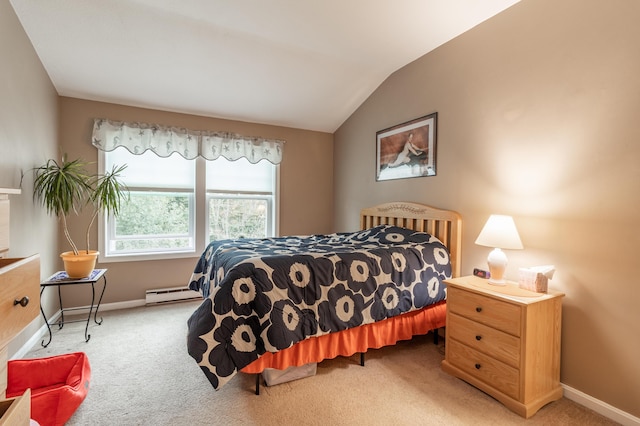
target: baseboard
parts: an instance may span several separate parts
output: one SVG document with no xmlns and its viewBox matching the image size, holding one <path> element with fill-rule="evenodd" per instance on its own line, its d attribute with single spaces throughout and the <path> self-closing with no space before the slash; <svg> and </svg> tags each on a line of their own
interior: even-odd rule
<svg viewBox="0 0 640 426">
<path fill-rule="evenodd" d="M 19 350 L 10 357 L 10 359 L 22 359 L 36 344 L 40 344 L 39 342 L 45 335 L 45 333 L 48 333 L 47 328 L 44 323 L 26 342 Z M 60 316 L 61 312 L 58 311 L 48 320 L 52 323 L 57 321 Z M 41 319 L 40 315 L 31 323 L 42 320 Z"/>
<path fill-rule="evenodd" d="M 624 426 L 636 426 L 640 425 L 640 418 L 634 416 L 593 397 L 569 386 L 564 384 L 561 384 L 564 390 L 564 397 L 590 409 Z"/>
<path fill-rule="evenodd" d="M 145 299 L 140 299 L 136 300 L 126 301 L 121 302 L 107 303 L 100 304 L 99 312 L 133 308 L 138 307 L 145 306 Z M 89 313 L 90 306 L 85 306 L 81 307 L 74 308 L 74 315 L 85 315 Z"/>
</svg>

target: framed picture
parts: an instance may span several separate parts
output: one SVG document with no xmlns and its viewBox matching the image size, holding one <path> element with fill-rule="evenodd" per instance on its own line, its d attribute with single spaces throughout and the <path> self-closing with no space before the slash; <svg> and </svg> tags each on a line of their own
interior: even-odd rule
<svg viewBox="0 0 640 426">
<path fill-rule="evenodd" d="M 395 179 L 430 176 L 436 176 L 437 112 L 420 118 L 376 132 L 377 153 L 376 160 L 376 181 L 382 181 Z"/>
</svg>

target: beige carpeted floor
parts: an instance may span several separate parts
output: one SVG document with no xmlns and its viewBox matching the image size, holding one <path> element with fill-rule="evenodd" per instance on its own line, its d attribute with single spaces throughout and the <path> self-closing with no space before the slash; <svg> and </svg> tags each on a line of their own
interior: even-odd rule
<svg viewBox="0 0 640 426">
<path fill-rule="evenodd" d="M 359 356 L 324 361 L 318 365 L 316 376 L 262 389 L 260 397 L 253 394 L 255 376 L 239 374 L 219 391 L 214 391 L 192 358 L 187 354 L 185 342 L 186 320 L 197 305 L 191 302 L 104 312 L 102 325 L 90 324 L 91 340 L 84 343 L 84 323 L 66 324 L 62 330 L 55 330 L 52 343 L 45 349 L 39 343 L 27 354 L 28 358 L 80 351 L 87 352 L 92 368 L 91 386 L 87 397 L 67 425 L 285 425 L 293 424 L 326 425 L 611 425 L 615 423 L 565 398 L 544 407 L 529 420 L 521 418 L 484 393 L 442 371 L 440 365 L 444 355 L 444 344 L 434 345 L 431 336 L 420 336 L 392 347 L 368 351 L 366 367 L 359 366 Z"/>
</svg>

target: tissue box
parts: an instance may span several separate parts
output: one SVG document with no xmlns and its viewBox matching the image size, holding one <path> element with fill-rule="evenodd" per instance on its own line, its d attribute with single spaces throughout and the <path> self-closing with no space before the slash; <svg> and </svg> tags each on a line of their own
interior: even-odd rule
<svg viewBox="0 0 640 426">
<path fill-rule="evenodd" d="M 541 293 L 546 293 L 548 289 L 548 279 L 546 275 L 541 272 L 535 270 L 522 268 L 519 271 L 519 287 L 528 290 Z"/>
</svg>

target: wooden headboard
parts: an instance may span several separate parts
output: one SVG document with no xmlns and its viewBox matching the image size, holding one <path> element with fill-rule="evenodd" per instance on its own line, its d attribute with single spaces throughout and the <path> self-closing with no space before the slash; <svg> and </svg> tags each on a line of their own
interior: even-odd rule
<svg viewBox="0 0 640 426">
<path fill-rule="evenodd" d="M 394 225 L 413 230 L 430 233 L 442 241 L 449 250 L 452 267 L 452 274 L 454 278 L 460 276 L 461 251 L 461 240 L 462 220 L 460 214 L 454 211 L 444 210 L 417 203 L 405 202 L 394 202 L 361 209 L 360 228 L 365 229 L 380 225 Z"/>
</svg>

